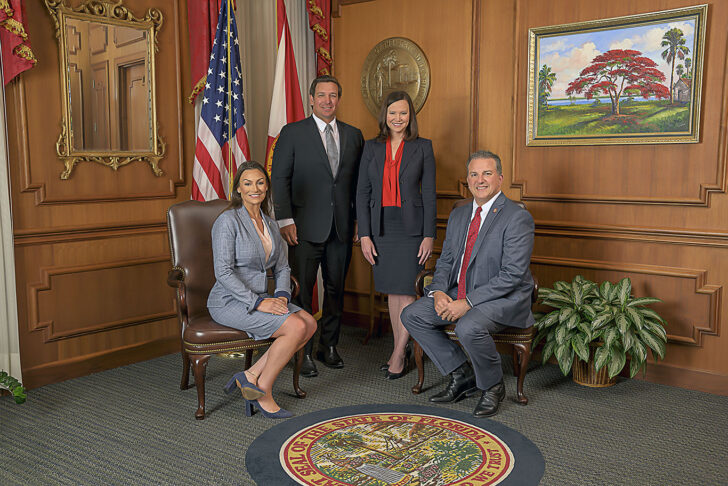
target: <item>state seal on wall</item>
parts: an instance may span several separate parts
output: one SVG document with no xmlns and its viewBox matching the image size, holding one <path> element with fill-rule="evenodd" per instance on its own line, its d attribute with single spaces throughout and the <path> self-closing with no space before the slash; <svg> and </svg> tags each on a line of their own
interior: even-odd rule
<svg viewBox="0 0 728 486">
<path fill-rule="evenodd" d="M 429 64 L 425 55 L 418 45 L 408 39 L 400 37 L 393 37 L 384 40 L 375 45 L 366 58 L 362 69 L 361 80 L 361 89 L 364 102 L 371 113 L 377 118 L 382 102 L 391 91 L 406 91 L 412 99 L 416 112 L 420 111 L 424 104 L 428 95 L 431 81 Z"/>
</svg>

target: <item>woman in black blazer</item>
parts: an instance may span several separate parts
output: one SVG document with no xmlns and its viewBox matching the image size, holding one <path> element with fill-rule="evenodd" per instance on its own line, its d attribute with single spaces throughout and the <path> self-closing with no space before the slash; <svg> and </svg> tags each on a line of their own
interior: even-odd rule
<svg viewBox="0 0 728 486">
<path fill-rule="evenodd" d="M 379 136 L 365 143 L 360 164 L 356 203 L 359 234 L 363 256 L 373 267 L 375 288 L 378 292 L 388 294 L 388 304 L 394 339 L 394 349 L 387 363 L 381 366 L 388 380 L 400 378 L 407 372 L 406 348 L 409 336 L 400 319 L 401 310 L 415 300 L 414 282 L 416 276 L 432 253 L 436 227 L 435 161 L 431 141 L 419 137 L 415 111 L 410 97 L 405 91 L 396 91 L 389 94 L 382 105 L 379 116 Z"/>
</svg>

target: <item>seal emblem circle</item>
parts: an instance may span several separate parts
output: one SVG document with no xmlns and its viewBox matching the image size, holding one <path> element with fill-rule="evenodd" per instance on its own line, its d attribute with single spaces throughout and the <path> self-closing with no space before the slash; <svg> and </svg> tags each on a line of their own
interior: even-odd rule
<svg viewBox="0 0 728 486">
<path fill-rule="evenodd" d="M 503 481 L 513 470 L 515 462 L 514 455 L 504 441 L 492 433 L 456 419 L 423 414 L 369 413 L 345 416 L 323 421 L 300 430 L 289 438 L 281 447 L 279 457 L 282 468 L 297 483 L 306 485 L 313 484 L 343 485 L 376 484 L 434 486 L 457 485 L 493 485 Z"/>
<path fill-rule="evenodd" d="M 425 55 L 418 45 L 408 39 L 400 37 L 393 37 L 384 40 L 375 45 L 365 59 L 361 76 L 361 89 L 364 102 L 374 117 L 378 116 L 382 102 L 391 91 L 406 91 L 412 99 L 416 112 L 419 112 L 424 105 L 429 92 L 431 80 L 429 64 Z"/>
</svg>

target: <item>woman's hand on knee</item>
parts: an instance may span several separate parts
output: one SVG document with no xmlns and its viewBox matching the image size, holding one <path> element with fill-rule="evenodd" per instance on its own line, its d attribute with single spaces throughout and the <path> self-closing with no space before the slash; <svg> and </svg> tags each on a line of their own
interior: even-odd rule
<svg viewBox="0 0 728 486">
<path fill-rule="evenodd" d="M 288 313 L 288 308 L 282 299 L 276 298 L 265 298 L 260 304 L 257 309 L 259 311 L 276 315 L 282 315 Z"/>
</svg>

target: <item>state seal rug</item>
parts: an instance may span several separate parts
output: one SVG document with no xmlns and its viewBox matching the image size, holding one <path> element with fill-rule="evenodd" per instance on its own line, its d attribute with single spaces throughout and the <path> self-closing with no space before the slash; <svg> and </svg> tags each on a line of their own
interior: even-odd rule
<svg viewBox="0 0 728 486">
<path fill-rule="evenodd" d="M 246 465 L 249 475 L 261 486 L 306 485 L 329 486 L 349 485 L 366 486 L 405 485 L 409 486 L 537 485 L 544 473 L 545 463 L 539 449 L 529 440 L 518 432 L 490 419 L 477 419 L 468 414 L 443 408 L 397 404 L 379 404 L 333 408 L 291 418 L 269 429 L 253 441 L 246 454 Z"/>
</svg>

